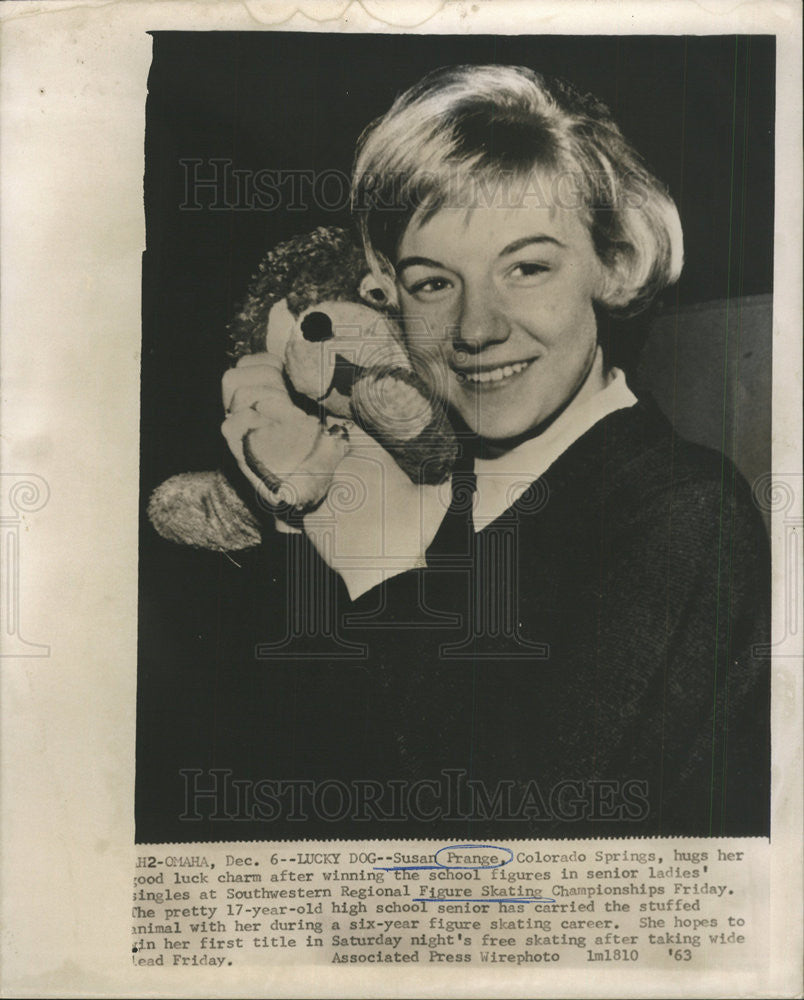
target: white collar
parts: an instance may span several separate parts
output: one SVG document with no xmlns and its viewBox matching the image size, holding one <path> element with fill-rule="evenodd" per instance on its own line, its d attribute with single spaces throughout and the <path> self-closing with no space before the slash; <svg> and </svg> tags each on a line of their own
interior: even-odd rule
<svg viewBox="0 0 804 1000">
<path fill-rule="evenodd" d="M 494 459 L 475 459 L 474 470 L 477 477 L 477 491 L 474 499 L 473 518 L 475 532 L 480 531 L 511 507 L 522 495 L 570 446 L 593 426 L 610 413 L 633 406 L 638 401 L 627 385 L 624 374 L 620 369 L 614 368 L 609 371 L 607 385 L 593 395 L 575 399 L 543 433 Z"/>
</svg>

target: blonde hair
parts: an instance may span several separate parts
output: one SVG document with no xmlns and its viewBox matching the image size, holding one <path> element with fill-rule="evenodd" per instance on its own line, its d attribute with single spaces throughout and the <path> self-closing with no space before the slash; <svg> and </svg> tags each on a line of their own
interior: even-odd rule
<svg viewBox="0 0 804 1000">
<path fill-rule="evenodd" d="M 443 207 L 471 207 L 490 192 L 497 197 L 504 185 L 550 178 L 552 204 L 562 204 L 561 184 L 572 188 L 573 207 L 582 212 L 606 276 L 596 301 L 619 314 L 638 312 L 661 290 L 678 279 L 683 263 L 683 238 L 677 208 L 662 184 L 652 175 L 612 119 L 608 108 L 590 95 L 582 96 L 565 82 L 547 79 L 524 67 L 489 65 L 438 69 L 397 98 L 387 113 L 367 128 L 358 142 L 352 182 L 352 205 L 368 259 L 377 276 L 390 280 L 398 243 L 411 221 L 421 224 Z"/>
</svg>

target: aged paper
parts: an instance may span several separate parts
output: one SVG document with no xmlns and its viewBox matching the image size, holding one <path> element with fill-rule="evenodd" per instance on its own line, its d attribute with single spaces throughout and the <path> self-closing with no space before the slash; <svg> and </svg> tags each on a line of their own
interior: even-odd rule
<svg viewBox="0 0 804 1000">
<path fill-rule="evenodd" d="M 8 996 L 528 996 L 798 996 L 801 988 L 802 799 L 801 444 L 801 5 L 795 2 L 726 4 L 479 2 L 168 3 L 5 3 L 0 13 L 0 195 L 2 415 L 2 821 L 3 993 Z M 261 167 L 259 101 L 271 104 L 270 127 L 294 137 L 293 106 L 333 100 L 306 67 L 328 58 L 336 94 L 340 60 L 385 91 L 361 94 L 350 122 L 355 131 L 383 112 L 395 88 L 382 75 L 410 59 L 437 66 L 439 48 L 472 61 L 522 62 L 537 38 L 552 71 L 592 87 L 595 61 L 617 48 L 609 36 L 656 39 L 627 50 L 633 60 L 606 92 L 621 117 L 631 115 L 655 156 L 670 148 L 661 133 L 670 123 L 705 132 L 705 109 L 678 120 L 649 56 L 685 35 L 684 64 L 701 70 L 684 101 L 723 111 L 712 118 L 713 183 L 710 249 L 704 185 L 687 176 L 688 208 L 700 214 L 687 231 L 688 300 L 699 330 L 748 338 L 772 315 L 772 349 L 728 357 L 725 374 L 756 423 L 724 428 L 723 446 L 749 481 L 770 533 L 773 564 L 771 837 L 655 837 L 599 841 L 549 833 L 454 839 L 391 826 L 366 838 L 299 827 L 298 840 L 255 839 L 254 813 L 230 787 L 222 799 L 205 797 L 217 777 L 192 753 L 178 782 L 187 794 L 178 826 L 157 815 L 157 740 L 158 683 L 140 681 L 139 815 L 135 814 L 139 568 L 144 488 L 185 469 L 210 469 L 217 441 L 217 345 L 189 358 L 190 326 L 175 340 L 170 317 L 193 316 L 211 345 L 217 314 L 225 324 L 264 248 L 276 242 L 266 185 L 249 188 L 225 172 L 249 159 Z M 723 418 L 713 401 L 684 398 L 684 385 L 654 385 L 659 403 L 701 417 L 680 429 L 689 438 Z M 757 120 L 734 110 L 763 73 L 775 154 L 747 135 Z M 255 129 L 221 142 L 227 107 L 237 94 L 220 82 L 265 89 L 245 101 Z M 726 39 L 735 70 L 707 84 L 701 38 Z M 163 226 L 179 199 L 198 226 L 146 246 L 146 225 Z M 308 226 L 340 220 L 342 175 L 335 170 L 318 193 L 333 214 Z M 717 205 L 722 204 L 745 240 L 727 238 L 733 257 L 719 257 Z M 641 374 L 670 365 L 668 339 L 650 339 Z M 185 187 L 160 187 L 159 165 L 171 156 Z M 711 299 L 740 300 L 739 314 L 711 314 Z M 210 805 L 231 820 L 224 833 L 211 832 Z M 183 286 L 182 253 L 191 251 L 198 273 Z M 316 127 L 337 148 L 342 139 L 323 114 Z M 649 125 L 644 92 L 655 87 L 657 116 Z M 303 230 L 285 211 L 283 237 Z M 706 175 L 706 140 L 692 168 Z M 700 367 L 724 362 L 713 346 Z M 259 72 L 263 52 L 280 70 Z M 154 638 L 144 625 L 139 655 Z M 192 719 L 178 699 L 166 707 Z M 760 234 L 768 252 L 745 243 Z M 177 33 L 205 33 L 195 45 Z M 297 180 L 307 166 L 288 159 Z M 674 338 L 675 353 L 695 344 Z M 772 426 L 766 418 L 772 379 Z"/>
</svg>

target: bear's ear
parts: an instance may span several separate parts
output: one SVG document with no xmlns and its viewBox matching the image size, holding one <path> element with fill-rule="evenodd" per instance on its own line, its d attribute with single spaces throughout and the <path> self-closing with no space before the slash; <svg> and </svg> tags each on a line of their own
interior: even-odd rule
<svg viewBox="0 0 804 1000">
<path fill-rule="evenodd" d="M 363 279 L 359 287 L 359 296 L 368 304 L 378 308 L 382 308 L 397 304 L 395 283 L 389 277 L 383 276 L 378 277 L 370 271 Z"/>
<path fill-rule="evenodd" d="M 286 299 L 283 299 L 273 305 L 269 313 L 266 331 L 265 348 L 267 352 L 280 358 L 284 358 L 286 346 L 295 327 L 295 319 L 288 308 Z"/>
</svg>

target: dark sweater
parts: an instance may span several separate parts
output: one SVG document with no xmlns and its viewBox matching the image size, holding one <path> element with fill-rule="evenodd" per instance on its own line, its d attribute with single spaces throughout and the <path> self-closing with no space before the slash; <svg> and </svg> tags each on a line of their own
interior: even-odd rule
<svg viewBox="0 0 804 1000">
<path fill-rule="evenodd" d="M 450 843 L 520 837 L 688 835 L 767 835 L 769 828 L 769 665 L 766 653 L 771 588 L 766 532 L 745 483 L 728 459 L 679 439 L 650 400 L 609 415 L 578 439 L 507 512 L 478 534 L 454 511 L 428 555 L 428 568 L 399 575 L 353 602 L 303 537 L 271 534 L 260 549 L 230 560 L 144 539 L 141 584 L 137 837 L 139 841 L 312 837 L 436 837 Z M 305 779 L 312 782 L 301 821 L 289 819 L 287 806 L 265 805 L 277 786 L 267 786 L 236 804 L 232 790 L 214 820 L 212 800 L 198 799 L 191 811 L 206 818 L 180 820 L 186 787 L 213 785 L 212 768 L 228 770 L 235 781 Z"/>
</svg>

